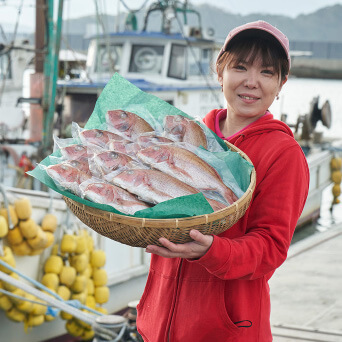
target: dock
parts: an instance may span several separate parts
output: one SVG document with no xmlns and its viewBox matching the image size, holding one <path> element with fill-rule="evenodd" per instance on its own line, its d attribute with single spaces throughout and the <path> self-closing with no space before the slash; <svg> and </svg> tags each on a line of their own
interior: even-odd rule
<svg viewBox="0 0 342 342">
<path fill-rule="evenodd" d="M 287 260 L 275 273 L 270 281 L 272 310 L 271 315 L 271 323 L 274 342 L 291 342 L 300 341 L 323 342 L 342 342 L 342 224 L 338 224 L 330 229 L 313 235 L 291 245 Z"/>
</svg>

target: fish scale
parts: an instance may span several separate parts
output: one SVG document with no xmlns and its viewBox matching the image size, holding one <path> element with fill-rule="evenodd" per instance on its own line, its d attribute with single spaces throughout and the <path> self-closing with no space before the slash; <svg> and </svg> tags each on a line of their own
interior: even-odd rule
<svg viewBox="0 0 342 342">
<path fill-rule="evenodd" d="M 137 138 L 141 134 L 154 131 L 151 125 L 141 117 L 134 113 L 122 110 L 111 110 L 106 113 L 106 123 L 112 126 L 120 132 L 129 138 L 133 140 Z"/>
<path fill-rule="evenodd" d="M 84 191 L 85 197 L 97 203 L 110 205 L 119 211 L 126 214 L 133 215 L 137 211 L 149 208 L 148 204 L 144 202 L 139 200 L 136 196 L 121 188 L 112 184 L 106 183 L 92 183 L 87 186 Z"/>
<path fill-rule="evenodd" d="M 204 131 L 200 125 L 193 120 L 188 119 L 180 115 L 167 115 L 164 120 L 164 129 L 171 137 L 180 142 L 186 142 L 191 144 L 195 146 L 202 146 L 207 149 L 207 140 L 206 135 Z"/>
<path fill-rule="evenodd" d="M 119 140 L 119 141 L 123 140 L 123 137 L 117 134 L 108 131 L 97 129 L 91 129 L 87 130 L 84 130 L 84 131 L 80 133 L 80 137 L 83 142 L 89 144 L 89 143 L 97 145 L 103 147 L 105 147 L 107 143 L 111 140 Z"/>
<path fill-rule="evenodd" d="M 174 198 L 198 193 L 198 190 L 169 175 L 157 170 L 147 169 L 133 169 L 129 170 L 126 170 L 112 178 L 111 183 L 119 186 L 136 195 L 143 200 L 155 204 Z"/>
<path fill-rule="evenodd" d="M 190 185 L 200 191 L 212 192 L 216 192 L 222 196 L 230 205 L 238 199 L 229 187 L 225 185 L 220 176 L 214 168 L 194 153 L 190 151 L 172 144 L 168 144 L 166 145 L 151 146 L 141 150 L 137 153 L 137 157 L 150 166 L 178 179 L 185 183 Z"/>
</svg>

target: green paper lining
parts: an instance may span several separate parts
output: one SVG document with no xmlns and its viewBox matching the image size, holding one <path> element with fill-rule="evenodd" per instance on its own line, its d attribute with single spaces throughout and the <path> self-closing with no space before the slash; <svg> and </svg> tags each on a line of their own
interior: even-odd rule
<svg viewBox="0 0 342 342">
<path fill-rule="evenodd" d="M 116 73 L 107 84 L 103 90 L 97 101 L 93 112 L 85 126 L 85 129 L 91 129 L 101 127 L 105 122 L 105 115 L 108 110 L 120 109 L 132 112 L 137 114 L 149 122 L 156 131 L 160 131 L 162 126 L 163 120 L 166 115 L 181 115 L 191 119 L 195 119 L 166 102 L 155 96 L 144 92 Z M 234 188 L 239 188 L 237 196 L 240 197 L 247 189 L 250 183 L 250 177 L 253 165 L 248 162 L 237 153 L 230 150 L 222 139 L 221 139 L 203 124 L 197 121 L 197 122 L 204 130 L 209 142 L 209 147 L 212 146 L 216 152 L 209 152 L 203 149 L 199 148 L 194 152 L 214 166 L 226 184 L 232 188 L 235 193 Z M 202 194 L 198 194 L 180 197 L 158 204 L 153 207 L 136 212 L 133 216 L 158 219 L 188 217 L 207 214 L 213 212 L 212 208 Z M 60 157 L 60 152 L 56 151 L 46 158 L 33 170 L 27 173 L 40 181 L 48 187 L 64 196 L 88 206 L 111 212 L 122 214 L 118 211 L 109 205 L 95 203 L 77 196 L 69 191 L 59 189 L 54 182 L 47 174 L 44 167 L 55 164 L 58 159 L 49 157 Z M 230 186 L 233 182 L 235 186 Z"/>
</svg>

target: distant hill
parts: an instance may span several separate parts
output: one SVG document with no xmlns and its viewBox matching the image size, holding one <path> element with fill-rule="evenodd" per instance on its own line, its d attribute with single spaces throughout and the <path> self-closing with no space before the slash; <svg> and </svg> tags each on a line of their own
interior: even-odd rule
<svg viewBox="0 0 342 342">
<path fill-rule="evenodd" d="M 201 15 L 203 29 L 213 28 L 215 32 L 215 38 L 220 39 L 224 39 L 229 31 L 234 27 L 250 21 L 261 20 L 265 20 L 276 26 L 286 34 L 290 40 L 313 41 L 321 41 L 342 42 L 342 5 L 338 4 L 320 9 L 312 13 L 304 15 L 300 15 L 295 18 L 285 16 L 257 13 L 244 16 L 227 12 L 213 5 L 200 5 L 195 8 Z M 80 18 L 68 20 L 63 23 L 64 27 L 63 31 L 71 34 L 75 34 L 96 33 L 96 27 L 101 27 L 100 23 L 96 20 L 96 16 L 88 16 Z M 117 17 L 106 15 L 101 17 L 102 24 L 108 32 L 116 30 L 117 21 Z M 148 30 L 160 30 L 160 15 L 156 12 L 150 15 L 154 20 L 149 23 Z M 197 16 L 189 14 L 188 17 L 189 25 L 197 25 Z M 140 30 L 143 24 L 143 15 L 138 12 L 137 16 Z M 123 13 L 120 18 L 120 28 L 124 28 L 125 16 Z"/>
<path fill-rule="evenodd" d="M 240 15 L 227 12 L 213 5 L 204 4 L 194 7 L 201 15 L 203 29 L 214 28 L 216 39 L 223 40 L 231 29 L 236 26 L 250 21 L 261 20 L 265 20 L 276 26 L 286 34 L 290 40 L 301 41 L 320 42 L 325 41 L 342 43 L 342 5 L 338 4 L 322 8 L 312 13 L 304 15 L 300 15 L 294 18 L 278 15 L 274 15 L 262 13 L 256 13 L 248 15 Z M 105 32 L 112 32 L 116 30 L 118 23 L 116 16 L 107 15 L 103 15 L 99 18 L 93 15 L 63 21 L 63 29 L 64 35 L 75 36 L 89 36 L 102 32 L 101 27 L 105 27 Z M 154 11 L 149 18 L 154 18 L 149 22 L 148 30 L 160 30 L 160 13 Z M 197 26 L 197 17 L 192 14 L 188 14 L 188 24 L 192 26 Z M 143 13 L 138 12 L 137 17 L 140 30 L 143 24 Z M 122 13 L 119 20 L 120 26 L 122 30 L 125 22 L 126 14 Z M 11 37 L 10 33 L 12 32 L 7 24 L 3 23 L 1 25 L 4 30 L 8 29 L 8 37 Z M 177 26 L 176 21 L 173 26 Z"/>
</svg>

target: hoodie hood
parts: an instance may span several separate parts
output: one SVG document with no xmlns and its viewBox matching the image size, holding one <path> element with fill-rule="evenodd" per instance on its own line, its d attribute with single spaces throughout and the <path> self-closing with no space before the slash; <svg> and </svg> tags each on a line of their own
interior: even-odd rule
<svg viewBox="0 0 342 342">
<path fill-rule="evenodd" d="M 224 138 L 235 145 L 237 143 L 255 136 L 258 135 L 276 131 L 282 132 L 292 137 L 293 137 L 293 133 L 291 129 L 286 124 L 279 120 L 275 119 L 271 113 L 267 112 L 266 114 L 231 137 Z M 226 109 L 214 109 L 207 114 L 203 120 L 203 121 L 215 134 L 215 119 L 217 115 L 223 111 L 226 111 Z"/>
</svg>

